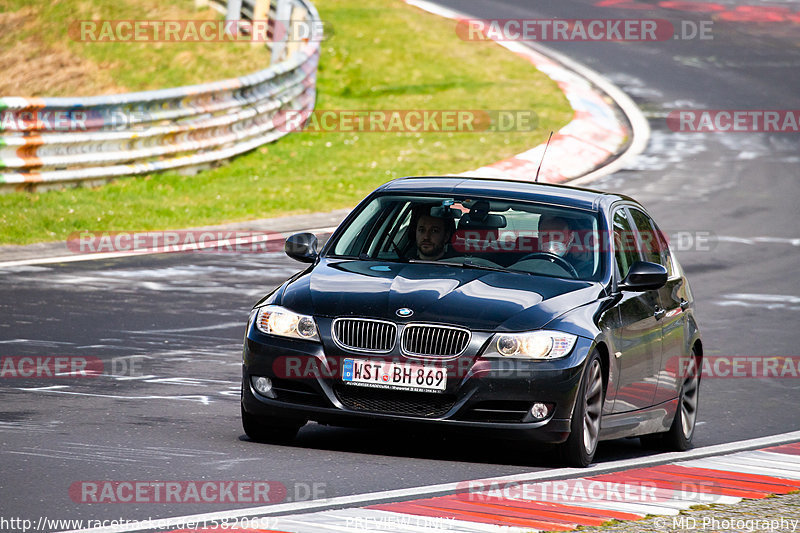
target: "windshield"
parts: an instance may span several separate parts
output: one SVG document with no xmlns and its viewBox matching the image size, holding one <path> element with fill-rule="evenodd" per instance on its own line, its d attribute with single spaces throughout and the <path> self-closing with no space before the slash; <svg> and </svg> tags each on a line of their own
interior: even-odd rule
<svg viewBox="0 0 800 533">
<path fill-rule="evenodd" d="M 376 197 L 364 206 L 328 249 L 328 257 L 395 262 L 431 262 L 463 268 L 480 268 L 584 280 L 599 280 L 603 274 L 599 247 L 595 245 L 598 228 L 598 213 L 544 204 L 492 199 L 401 195 L 391 194 Z"/>
</svg>

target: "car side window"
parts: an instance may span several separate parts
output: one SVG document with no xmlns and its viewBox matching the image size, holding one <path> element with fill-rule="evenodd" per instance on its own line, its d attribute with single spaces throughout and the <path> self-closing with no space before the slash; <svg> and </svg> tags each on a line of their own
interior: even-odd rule
<svg viewBox="0 0 800 533">
<path fill-rule="evenodd" d="M 413 236 L 411 232 L 410 224 L 412 217 L 412 204 L 407 202 L 398 206 L 396 215 L 389 217 L 393 220 L 388 221 L 386 228 L 382 234 L 382 243 L 380 247 L 381 252 L 378 257 L 387 258 L 391 258 L 404 255 L 408 248 L 413 245 Z"/>
<path fill-rule="evenodd" d="M 636 232 L 639 250 L 644 260 L 658 264 L 663 264 L 663 258 L 660 252 L 660 241 L 658 240 L 655 228 L 650 218 L 639 209 L 630 208 L 629 211 L 637 230 Z"/>
<path fill-rule="evenodd" d="M 674 274 L 672 255 L 670 249 L 667 238 L 652 219 L 650 219 L 655 232 L 656 241 L 658 244 L 658 248 L 661 258 L 661 263 L 667 270 L 668 274 L 668 278 L 672 278 Z"/>
<path fill-rule="evenodd" d="M 615 258 L 618 270 L 620 275 L 620 279 L 624 279 L 627 275 L 631 265 L 636 261 L 640 259 L 635 239 L 629 219 L 624 209 L 618 209 L 614 214 L 613 218 L 614 248 Z"/>
<path fill-rule="evenodd" d="M 670 277 L 672 276 L 672 263 L 668 245 L 665 238 L 651 217 L 640 210 L 631 208 L 629 210 L 637 229 L 637 235 L 639 243 L 639 248 L 645 260 L 655 263 L 660 264 L 666 268 Z"/>
<path fill-rule="evenodd" d="M 363 251 L 364 247 L 369 245 L 368 237 L 373 234 L 379 223 L 385 219 L 387 210 L 394 206 L 388 205 L 377 198 L 367 206 L 347 228 L 336 244 L 332 254 L 339 256 L 357 256 Z M 371 231 L 364 231 L 366 227 Z"/>
</svg>

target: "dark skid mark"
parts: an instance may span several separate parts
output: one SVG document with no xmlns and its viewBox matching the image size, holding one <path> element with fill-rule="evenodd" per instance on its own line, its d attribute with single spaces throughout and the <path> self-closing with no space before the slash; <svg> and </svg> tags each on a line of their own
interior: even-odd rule
<svg viewBox="0 0 800 533">
<path fill-rule="evenodd" d="M 34 411 L 16 411 L 12 412 L 6 411 L 0 411 L 0 422 L 18 422 L 27 421 L 31 419 L 33 415 L 38 414 Z"/>
<path fill-rule="evenodd" d="M 685 273 L 689 274 L 693 274 L 711 272 L 718 272 L 730 268 L 730 265 L 723 263 L 697 263 L 695 264 L 683 264 L 682 266 Z"/>
</svg>

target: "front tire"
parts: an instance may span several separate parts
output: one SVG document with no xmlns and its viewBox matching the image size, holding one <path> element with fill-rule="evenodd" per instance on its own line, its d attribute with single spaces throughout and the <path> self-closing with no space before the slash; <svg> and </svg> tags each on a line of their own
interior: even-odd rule
<svg viewBox="0 0 800 533">
<path fill-rule="evenodd" d="M 568 439 L 562 446 L 562 455 L 564 460 L 568 465 L 578 467 L 585 467 L 592 463 L 598 444 L 604 398 L 604 392 L 602 368 L 598 351 L 593 351 L 588 358 L 582 378 L 570 425 L 571 429 Z"/>
<path fill-rule="evenodd" d="M 302 420 L 284 419 L 280 419 L 255 415 L 248 413 L 241 406 L 241 415 L 242 425 L 246 435 L 253 441 L 264 443 L 284 443 L 293 440 L 299 430 L 306 422 Z"/>
</svg>

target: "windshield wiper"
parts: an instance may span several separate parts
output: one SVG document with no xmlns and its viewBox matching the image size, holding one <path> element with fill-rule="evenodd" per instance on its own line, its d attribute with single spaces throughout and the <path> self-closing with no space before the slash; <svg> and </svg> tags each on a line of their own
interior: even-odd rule
<svg viewBox="0 0 800 533">
<path fill-rule="evenodd" d="M 440 265 L 483 270 L 502 272 L 511 272 L 510 270 L 500 267 L 495 267 L 466 261 L 462 263 L 444 261 L 432 260 L 410 259 L 407 262 L 414 263 L 425 264 Z"/>
<path fill-rule="evenodd" d="M 390 263 L 406 263 L 410 260 L 401 256 L 397 258 L 379 258 L 371 256 L 365 253 L 361 253 L 356 259 L 363 261 L 387 262 Z"/>
</svg>

